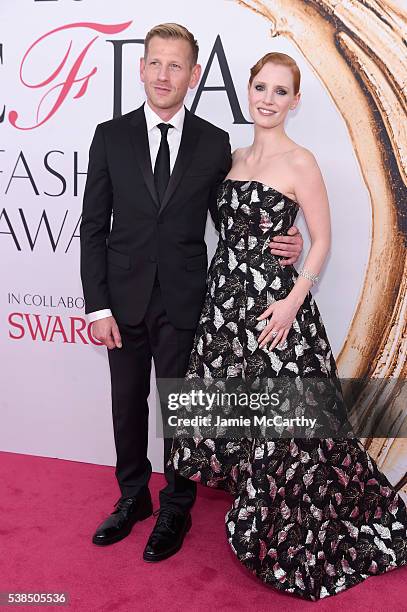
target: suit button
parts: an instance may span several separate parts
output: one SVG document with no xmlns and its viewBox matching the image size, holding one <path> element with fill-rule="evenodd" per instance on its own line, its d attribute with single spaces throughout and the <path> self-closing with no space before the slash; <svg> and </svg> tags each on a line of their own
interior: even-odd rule
<svg viewBox="0 0 407 612">
<path fill-rule="evenodd" d="M 154 255 L 150 255 L 149 257 L 149 261 L 153 263 L 156 263 L 156 257 Z"/>
</svg>

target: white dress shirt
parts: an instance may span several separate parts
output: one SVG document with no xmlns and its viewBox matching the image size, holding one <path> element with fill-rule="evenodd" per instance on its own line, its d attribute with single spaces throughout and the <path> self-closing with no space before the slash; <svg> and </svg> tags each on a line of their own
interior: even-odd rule
<svg viewBox="0 0 407 612">
<path fill-rule="evenodd" d="M 156 126 L 160 123 L 170 123 L 173 127 L 168 130 L 167 138 L 169 146 L 170 158 L 170 173 L 172 173 L 178 153 L 180 145 L 185 116 L 185 107 L 183 106 L 168 122 L 164 122 L 151 108 L 147 101 L 144 106 L 144 110 L 146 122 L 152 169 L 154 168 L 161 140 L 161 130 Z M 88 314 L 89 321 L 93 322 L 113 315 L 110 309 L 102 309 Z"/>
<path fill-rule="evenodd" d="M 144 109 L 146 120 L 150 153 L 152 170 L 154 168 L 161 140 L 161 132 L 157 126 L 160 123 L 170 123 L 173 127 L 168 130 L 167 140 L 168 140 L 170 155 L 170 173 L 172 173 L 179 149 L 181 140 L 183 127 L 185 116 L 185 109 L 184 105 L 168 122 L 164 122 L 151 108 L 146 101 Z"/>
</svg>

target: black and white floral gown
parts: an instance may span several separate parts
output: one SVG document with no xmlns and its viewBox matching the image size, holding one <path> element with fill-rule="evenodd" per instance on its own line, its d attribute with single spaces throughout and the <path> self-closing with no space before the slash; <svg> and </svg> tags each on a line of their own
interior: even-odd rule
<svg viewBox="0 0 407 612">
<path fill-rule="evenodd" d="M 221 488 L 233 493 L 234 501 L 225 518 L 227 536 L 232 549 L 242 563 L 265 582 L 281 590 L 312 600 L 317 600 L 340 592 L 374 575 L 386 572 L 406 563 L 406 539 L 407 519 L 405 505 L 357 439 L 335 438 L 316 439 L 251 437 L 230 440 L 217 435 L 210 438 L 194 435 L 190 437 L 175 437 L 170 461 L 179 474 L 208 486 Z M 256 181 L 227 180 L 221 185 L 218 200 L 221 227 L 219 243 L 209 270 L 207 294 L 191 354 L 186 381 L 196 378 L 215 379 L 292 376 L 315 376 L 337 381 L 336 363 L 315 301 L 310 292 L 299 310 L 284 346 L 271 350 L 258 347 L 257 339 L 265 323 L 256 320 L 271 302 L 287 297 L 298 275 L 292 266 L 282 267 L 267 245 L 274 234 L 284 235 L 293 224 L 299 208 L 296 202 L 272 188 Z"/>
</svg>

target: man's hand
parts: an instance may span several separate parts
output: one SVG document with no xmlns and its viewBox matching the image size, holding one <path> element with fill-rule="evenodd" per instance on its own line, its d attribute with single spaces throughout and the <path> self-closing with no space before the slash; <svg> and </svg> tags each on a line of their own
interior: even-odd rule
<svg viewBox="0 0 407 612">
<path fill-rule="evenodd" d="M 100 341 L 109 349 L 120 348 L 122 347 L 122 343 L 120 334 L 119 329 L 115 320 L 113 316 L 102 318 L 92 323 L 92 333 L 96 340 Z"/>
<path fill-rule="evenodd" d="M 284 259 L 280 259 L 280 265 L 290 265 L 296 263 L 302 253 L 303 245 L 303 239 L 300 231 L 295 225 L 288 229 L 288 235 L 280 236 L 275 236 L 269 245 L 272 254 L 273 254 L 280 258 L 286 258 Z"/>
</svg>

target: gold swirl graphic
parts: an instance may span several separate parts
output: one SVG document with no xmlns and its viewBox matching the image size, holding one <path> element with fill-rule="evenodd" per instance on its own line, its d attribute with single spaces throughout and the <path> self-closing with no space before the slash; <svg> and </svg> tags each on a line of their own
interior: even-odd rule
<svg viewBox="0 0 407 612">
<path fill-rule="evenodd" d="M 354 407 L 359 422 L 367 422 L 379 400 L 387 417 L 391 415 L 401 428 L 406 421 L 406 395 L 397 384 L 389 386 L 384 383 L 389 379 L 398 379 L 403 383 L 406 378 L 407 332 L 406 250 L 407 226 L 405 203 L 407 199 L 407 101 L 406 60 L 407 16 L 396 2 L 388 0 L 234 0 L 239 4 L 261 15 L 271 22 L 271 37 L 286 36 L 295 44 L 324 85 L 345 122 L 370 196 L 373 228 L 369 261 L 359 302 L 337 361 L 341 376 L 345 378 L 384 379 L 382 387 L 374 393 L 362 390 Z M 364 443 L 392 483 L 407 496 L 407 440 L 367 438 Z"/>
</svg>

